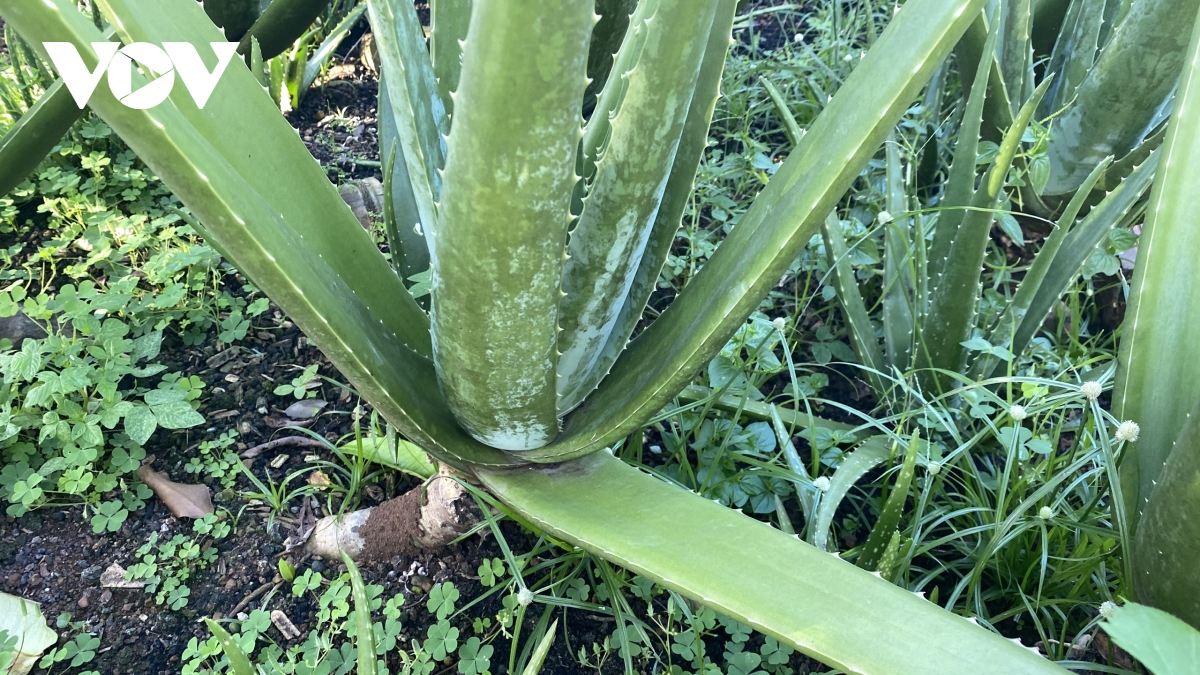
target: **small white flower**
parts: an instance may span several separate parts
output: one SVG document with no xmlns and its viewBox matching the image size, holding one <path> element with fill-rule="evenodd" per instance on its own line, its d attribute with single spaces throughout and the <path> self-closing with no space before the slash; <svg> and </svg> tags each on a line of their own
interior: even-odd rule
<svg viewBox="0 0 1200 675">
<path fill-rule="evenodd" d="M 787 329 L 787 320 L 782 317 L 778 317 L 773 320 L 772 324 L 775 330 L 782 332 Z"/>
<path fill-rule="evenodd" d="M 815 488 L 823 492 L 829 491 L 831 484 L 829 477 L 821 476 L 814 480 L 813 484 Z"/>
<path fill-rule="evenodd" d="M 798 44 L 802 44 L 804 41 L 804 37 L 801 33 L 796 33 L 793 39 L 794 43 Z"/>
<path fill-rule="evenodd" d="M 1015 422 L 1020 423 L 1029 416 L 1024 406 L 1020 405 L 1014 405 L 1009 408 L 1009 413 L 1011 417 Z"/>
<path fill-rule="evenodd" d="M 929 462 L 926 466 L 927 473 L 931 476 L 935 476 L 939 474 L 942 467 L 941 463 L 937 462 Z"/>
<path fill-rule="evenodd" d="M 1096 381 L 1088 381 L 1081 385 L 1080 390 L 1089 401 L 1096 401 L 1100 396 L 1102 392 L 1102 385 Z"/>
<path fill-rule="evenodd" d="M 534 594 L 527 588 L 522 588 L 518 593 L 517 600 L 518 598 L 518 604 L 523 607 L 528 607 L 534 601 Z"/>
<path fill-rule="evenodd" d="M 848 53 L 843 57 L 842 61 L 848 63 L 852 62 L 853 58 L 852 54 Z"/>
<path fill-rule="evenodd" d="M 1099 613 L 1102 618 L 1106 619 L 1110 619 L 1116 607 L 1114 603 L 1110 601 L 1104 601 L 1099 608 Z"/>
<path fill-rule="evenodd" d="M 1038 517 L 1043 520 L 1049 520 L 1053 518 L 1054 514 L 1053 510 L 1048 506 L 1044 506 L 1040 508 L 1038 513 Z"/>
<path fill-rule="evenodd" d="M 894 220 L 893 216 L 887 211 L 880 211 L 877 217 L 878 222 L 882 225 L 886 225 Z"/>
<path fill-rule="evenodd" d="M 1131 420 L 1127 420 L 1120 423 L 1115 434 L 1115 440 L 1118 442 L 1137 442 L 1140 432 L 1140 426 L 1135 422 Z"/>
</svg>

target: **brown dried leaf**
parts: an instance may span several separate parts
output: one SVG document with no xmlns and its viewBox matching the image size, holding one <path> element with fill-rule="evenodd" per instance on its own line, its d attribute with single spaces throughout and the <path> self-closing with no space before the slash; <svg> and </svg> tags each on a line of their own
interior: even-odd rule
<svg viewBox="0 0 1200 675">
<path fill-rule="evenodd" d="M 197 484 L 182 484 L 171 481 L 165 473 L 154 471 L 148 464 L 140 467 L 137 471 L 137 475 L 156 495 L 167 507 L 176 518 L 190 518 L 197 519 L 215 512 L 211 499 L 208 486 Z"/>
</svg>

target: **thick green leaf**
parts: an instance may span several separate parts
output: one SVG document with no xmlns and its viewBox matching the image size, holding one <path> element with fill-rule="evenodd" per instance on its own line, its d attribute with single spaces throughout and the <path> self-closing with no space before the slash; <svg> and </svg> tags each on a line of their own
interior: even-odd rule
<svg viewBox="0 0 1200 675">
<path fill-rule="evenodd" d="M 1200 0 L 1160 0 L 1133 3 L 1096 60 L 1093 68 L 1074 93 L 1074 101 L 1054 122 L 1054 133 L 1048 147 L 1051 171 L 1046 190 L 1047 194 L 1063 194 L 1075 190 L 1099 162 L 1109 155 L 1120 157 L 1133 149 L 1148 130 L 1159 110 L 1175 87 L 1188 55 L 1187 47 Z"/>
<path fill-rule="evenodd" d="M 600 17 L 593 30 L 589 46 L 588 73 L 589 83 L 584 96 L 584 111 L 590 112 L 600 91 L 602 91 L 607 82 L 613 67 L 615 55 L 622 43 L 630 22 L 630 18 L 637 5 L 639 0 L 596 0 L 596 14 Z"/>
<path fill-rule="evenodd" d="M 873 527 L 861 552 L 856 560 L 856 564 L 861 568 L 873 571 L 878 569 L 890 542 L 895 541 L 895 535 L 907 500 L 909 491 L 915 472 L 917 452 L 920 442 L 919 435 L 914 434 L 910 440 L 903 464 L 877 522 Z"/>
<path fill-rule="evenodd" d="M 890 455 L 891 439 L 884 435 L 875 435 L 866 439 L 844 457 L 832 476 L 828 489 L 822 494 L 813 523 L 809 530 L 809 542 L 820 550 L 827 550 L 830 531 L 835 514 L 844 497 L 855 484 L 872 469 L 887 460 Z"/>
<path fill-rule="evenodd" d="M 523 517 L 552 534 L 692 598 L 847 673 L 866 675 L 917 673 L 933 675 L 1026 675 L 1066 673 L 1040 656 L 850 564 L 759 522 L 629 467 L 604 451 L 554 467 L 480 472 L 484 484 Z"/>
<path fill-rule="evenodd" d="M 1005 0 L 1002 4 L 1000 31 L 1003 35 L 999 43 L 999 56 L 1002 78 L 1010 98 L 1010 105 L 1019 106 L 1026 98 L 1026 86 L 1032 91 L 1032 85 L 1031 8 L 1032 0 Z"/>
<path fill-rule="evenodd" d="M 380 155 L 383 159 L 385 231 L 394 267 L 404 280 L 429 269 L 429 249 L 421 223 L 421 214 L 417 202 L 402 145 L 399 141 L 395 115 L 386 112 L 393 110 L 385 76 L 381 75 L 381 82 L 379 87 L 378 110 L 385 111 L 379 115 L 377 125 L 380 148 Z"/>
<path fill-rule="evenodd" d="M 227 40 L 237 42 L 241 41 L 245 34 L 260 16 L 262 7 L 261 0 L 203 0 L 203 5 L 206 13 L 215 25 L 222 29 Z"/>
<path fill-rule="evenodd" d="M 983 0 L 912 0 L 898 13 L 733 231 L 662 316 L 636 339 L 595 392 L 566 420 L 564 437 L 552 445 L 521 456 L 535 461 L 556 461 L 603 447 L 630 433 L 671 399 L 727 342 L 786 270 L 866 164 L 981 7 Z"/>
<path fill-rule="evenodd" d="M 1161 162 L 1153 186 L 1140 241 L 1129 300 L 1120 342 L 1118 376 L 1113 396 L 1113 411 L 1120 420 L 1131 419 L 1142 427 L 1137 443 L 1127 445 L 1121 466 L 1123 490 L 1131 523 L 1136 520 L 1152 493 L 1154 484 L 1191 410 L 1200 398 L 1200 359 L 1193 358 L 1200 336 L 1200 235 L 1196 206 L 1200 201 L 1200 66 L 1200 28 L 1196 29 L 1189 51 L 1188 66 L 1177 92 L 1174 111 L 1161 152 Z M 1198 10 L 1193 8 L 1188 17 L 1194 17 Z M 1112 38 L 1119 41 L 1123 29 Z"/>
<path fill-rule="evenodd" d="M 1092 0 L 1072 0 L 1049 61 L 1046 66 L 1046 75 L 1055 77 L 1039 111 L 1039 117 L 1045 118 L 1060 110 L 1072 99 L 1078 87 L 1093 67 L 1099 46 L 1099 37 L 1104 15 L 1105 3 Z"/>
<path fill-rule="evenodd" d="M 1004 131 L 1011 126 L 1013 119 L 1013 110 L 1007 90 L 996 54 L 986 58 L 985 54 L 991 52 L 985 46 L 990 34 L 998 32 L 989 28 L 995 25 L 988 13 L 981 9 L 964 34 L 955 51 L 964 93 L 968 93 L 973 87 L 981 63 L 988 64 L 989 84 L 984 104 L 980 133 L 984 139 L 998 143 L 1002 139 Z"/>
<path fill-rule="evenodd" d="M 1200 632 L 1166 612 L 1133 603 L 1113 608 L 1112 613 L 1102 625 L 1106 633 L 1120 646 L 1146 666 L 1153 675 L 1192 675 L 1200 662 Z"/>
<path fill-rule="evenodd" d="M 292 46 L 294 42 L 302 36 L 329 5 L 332 0 L 273 0 L 241 38 L 238 52 L 244 56 L 250 54 L 253 40 L 259 42 L 263 60 L 269 60 L 281 54 Z"/>
<path fill-rule="evenodd" d="M 563 294 L 559 316 L 559 410 L 564 413 L 574 408 L 593 390 L 612 365 L 602 359 L 637 272 L 669 179 L 715 15 L 718 0 L 660 0 L 657 12 L 648 20 L 648 29 L 637 66 L 619 76 L 624 82 L 623 104 L 609 124 L 608 138 L 594 169 L 581 214 L 571 232 L 562 285 Z M 628 339 L 628 335 L 614 337 L 618 345 Z"/>
<path fill-rule="evenodd" d="M 1070 201 L 1051 234 L 1047 237 L 1005 311 L 987 336 L 989 343 L 1005 347 L 1015 354 L 1021 354 L 1041 328 L 1046 318 L 1074 282 L 1088 259 L 1107 239 L 1109 232 L 1127 217 L 1150 186 L 1158 163 L 1158 155 L 1153 155 L 1087 213 L 1077 226 L 1071 225 L 1093 186 L 1111 166 L 1108 162 L 1100 163 Z M 999 359 L 981 354 L 972 366 L 972 376 L 987 377 L 990 370 L 1000 366 Z"/>
<path fill-rule="evenodd" d="M 881 220 L 880 224 L 884 229 L 884 270 L 882 303 L 886 365 L 906 372 L 911 364 L 914 330 L 914 308 L 916 304 L 916 283 L 913 275 L 912 256 L 913 247 L 912 218 L 899 216 L 906 210 L 906 196 L 903 175 L 903 168 L 898 145 L 893 139 L 885 144 L 886 170 L 886 190 L 885 205 L 890 218 Z M 878 390 L 876 395 L 882 397 L 884 390 Z"/>
<path fill-rule="evenodd" d="M 263 290 L 319 345 L 356 389 L 412 440 L 457 467 L 476 462 L 505 465 L 514 461 L 497 451 L 473 441 L 458 427 L 438 390 L 432 362 L 427 320 L 299 138 L 252 75 L 244 68 L 230 67 L 203 111 L 197 110 L 185 88 L 179 87 L 165 103 L 149 111 L 128 109 L 102 87 L 90 101 L 93 108 L 165 182 L 202 223 L 205 236 Z M 159 13 L 144 12 L 135 0 L 105 0 L 102 4 L 126 41 L 184 41 L 201 44 L 220 40 L 220 34 L 192 0 L 161 0 Z M 101 40 L 98 30 L 67 1 L 29 3 L 22 0 L 0 0 L 0 14 L 33 42 L 64 41 L 75 43 L 89 68 L 97 61 L 89 43 Z"/>
<path fill-rule="evenodd" d="M 658 285 L 660 275 L 679 230 L 683 214 L 692 194 L 696 173 L 708 142 L 708 130 L 718 96 L 734 15 L 735 0 L 719 0 L 699 74 L 668 181 L 638 268 L 627 296 L 597 364 L 597 370 L 607 372 L 627 346 L 629 337 L 642 317 L 649 298 Z"/>
<path fill-rule="evenodd" d="M 961 343 L 967 340 L 976 316 L 976 305 L 980 292 L 980 281 L 991 228 L 1009 169 L 1018 150 L 1021 138 L 1050 81 L 1046 79 L 1025 103 L 1007 131 L 992 163 L 972 198 L 971 205 L 955 235 L 942 275 L 937 281 L 921 331 L 921 343 L 918 347 L 918 363 L 934 368 L 958 372 L 964 364 L 965 350 Z M 931 375 L 928 382 L 940 382 L 941 378 Z"/>
<path fill-rule="evenodd" d="M 976 191 L 976 180 L 978 149 L 985 108 L 988 98 L 988 84 L 993 71 L 994 53 L 999 31 L 991 31 L 986 36 L 969 91 L 942 202 L 943 209 L 938 215 L 931 244 L 927 254 L 928 268 L 927 277 L 935 280 L 940 278 L 947 264 L 953 243 L 966 214 L 966 209 Z"/>
<path fill-rule="evenodd" d="M 571 0 L 544 1 L 476 0 L 457 96 L 458 107 L 450 138 L 438 227 L 430 233 L 433 274 L 432 324 L 439 379 L 459 422 L 478 440 L 504 450 L 524 450 L 545 445 L 558 434 L 556 379 L 556 313 L 560 305 L 565 243 L 575 176 L 575 154 L 580 139 L 579 106 L 585 83 L 586 53 L 578 47 L 586 41 L 594 19 L 589 7 Z"/>
<path fill-rule="evenodd" d="M 437 82 L 439 94 L 448 115 L 452 115 L 454 106 L 453 92 L 457 90 L 462 64 L 462 50 L 461 43 L 466 40 L 471 16 L 473 0 L 430 0 L 430 49 L 433 72 Z"/>
<path fill-rule="evenodd" d="M 58 80 L 53 83 L 35 103 L 0 140 L 0 196 L 6 195 L 14 188 L 25 180 L 51 152 L 75 122 L 85 114 L 76 104 L 70 92 L 62 81 Z"/>
<path fill-rule="evenodd" d="M 1200 466 L 1200 402 L 1192 410 L 1162 469 L 1152 490 L 1138 526 L 1133 548 L 1135 583 L 1138 599 L 1145 603 L 1170 612 L 1195 626 L 1200 626 L 1200 566 L 1196 563 L 1200 550 Z"/>
<path fill-rule="evenodd" d="M 441 193 L 440 171 L 443 166 L 446 150 L 445 139 L 450 129 L 422 29 L 412 2 L 401 0 L 367 0 L 373 32 L 380 55 L 383 76 L 382 82 L 388 89 L 388 108 L 379 110 L 380 117 L 391 115 L 390 123 L 398 141 L 395 161 L 405 162 L 412 195 L 420 221 L 414 226 L 427 236 L 437 227 L 437 204 Z M 399 222 L 398 229 L 408 227 L 407 223 Z"/>
<path fill-rule="evenodd" d="M 863 367 L 863 376 L 867 379 L 879 400 L 883 400 L 888 388 L 885 375 L 890 373 L 865 304 L 858 286 L 858 282 L 850 262 L 849 250 L 845 241 L 841 222 L 835 212 L 831 212 L 821 230 L 830 269 L 831 282 L 837 293 L 838 303 L 847 326 L 851 344 Z"/>
</svg>

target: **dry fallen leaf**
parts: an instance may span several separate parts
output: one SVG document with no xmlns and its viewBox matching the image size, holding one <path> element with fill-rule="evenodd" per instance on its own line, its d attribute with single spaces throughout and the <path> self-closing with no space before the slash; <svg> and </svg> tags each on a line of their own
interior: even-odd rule
<svg viewBox="0 0 1200 675">
<path fill-rule="evenodd" d="M 145 581 L 141 580 L 129 580 L 127 577 L 127 571 L 118 564 L 113 563 L 100 575 L 100 587 L 109 588 L 136 589 L 145 588 Z"/>
<path fill-rule="evenodd" d="M 175 517 L 197 519 L 215 512 L 211 499 L 209 488 L 205 485 L 193 484 L 182 484 L 171 481 L 165 473 L 154 471 L 148 464 L 140 467 L 136 474 L 156 495 L 167 507 Z"/>
<path fill-rule="evenodd" d="M 0 631 L 17 640 L 14 651 L 4 655 L 12 660 L 4 671 L 10 675 L 24 675 L 30 672 L 45 650 L 54 646 L 58 635 L 48 627 L 38 604 L 0 591 Z"/>
</svg>

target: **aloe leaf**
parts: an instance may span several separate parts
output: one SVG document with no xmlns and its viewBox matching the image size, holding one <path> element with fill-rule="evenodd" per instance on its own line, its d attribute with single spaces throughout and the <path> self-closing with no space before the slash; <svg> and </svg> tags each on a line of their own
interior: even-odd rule
<svg viewBox="0 0 1200 675">
<path fill-rule="evenodd" d="M 715 253 L 666 311 L 635 340 L 597 390 L 566 420 L 563 437 L 550 446 L 521 456 L 532 461 L 557 461 L 608 445 L 632 432 L 681 390 L 696 371 L 713 358 L 776 283 L 858 175 L 971 21 L 984 0 L 913 0 L 898 13 L 748 211 Z"/>
<path fill-rule="evenodd" d="M 1200 405 L 1193 407 L 1156 480 L 1138 525 L 1132 553 L 1134 561 L 1135 587 L 1140 601 L 1171 613 L 1195 626 L 1200 626 L 1200 566 L 1196 565 L 1196 557 L 1200 550 L 1200 523 L 1195 516 L 1200 510 Z"/>
<path fill-rule="evenodd" d="M 636 275 L 667 186 L 708 40 L 696 38 L 709 36 L 718 0 L 662 0 L 653 16 L 647 20 L 647 32 L 637 66 L 620 75 L 624 86 L 623 105 L 609 123 L 610 132 L 602 154 L 596 162 L 581 213 L 571 232 L 567 259 L 562 279 L 558 368 L 559 410 L 565 413 L 580 403 L 607 373 L 610 363 L 603 363 L 604 347 L 612 335 Z M 616 336 L 617 342 L 625 342 L 627 336 Z"/>
<path fill-rule="evenodd" d="M 430 263 L 428 244 L 421 226 L 421 214 L 417 203 L 402 146 L 399 140 L 394 115 L 383 112 L 378 115 L 377 128 L 384 179 L 384 212 L 385 230 L 394 267 L 404 280 L 429 269 Z M 380 76 L 378 111 L 392 111 L 390 95 L 385 81 L 386 75 Z"/>
<path fill-rule="evenodd" d="M 1016 97 L 1009 93 L 995 53 L 989 58 L 984 55 L 989 51 L 985 48 L 989 35 L 998 31 L 991 29 L 998 20 L 993 20 L 982 8 L 966 31 L 956 49 L 956 58 L 964 91 L 969 92 L 973 85 L 981 63 L 988 62 L 989 84 L 984 104 L 981 134 L 985 140 L 998 142 L 1002 139 L 1004 131 L 1013 125 L 1013 109 L 1010 100 Z"/>
<path fill-rule="evenodd" d="M 1193 406 L 1200 400 L 1200 360 L 1183 356 L 1192 354 L 1200 337 L 1200 260 L 1195 256 L 1200 247 L 1200 229 L 1197 225 L 1195 205 L 1200 201 L 1200 66 L 1200 26 L 1196 27 L 1188 55 L 1189 66 L 1180 83 L 1159 166 L 1146 212 L 1120 344 L 1118 375 L 1113 397 L 1113 411 L 1119 419 L 1136 421 L 1141 427 L 1140 439 L 1128 447 L 1121 466 L 1123 488 L 1130 514 L 1141 512 Z"/>
<path fill-rule="evenodd" d="M 1068 204 L 1050 236 L 1046 239 L 1018 288 L 1015 296 L 988 337 L 990 343 L 1007 347 L 1013 354 L 1019 354 L 1027 347 L 1059 300 L 1075 280 L 1089 257 L 1106 240 L 1108 233 L 1129 215 L 1150 186 L 1158 165 L 1158 155 L 1153 155 L 1098 203 L 1074 228 L 1070 224 L 1078 212 L 1092 187 L 1112 166 L 1106 162 L 1100 163 Z M 999 366 L 993 358 L 981 357 L 971 371 L 976 376 L 987 376 L 989 369 Z"/>
<path fill-rule="evenodd" d="M 976 316 L 976 305 L 980 291 L 980 280 L 992 223 L 1002 194 L 1007 174 L 1018 149 L 1021 137 L 1051 80 L 1044 80 L 1022 107 L 1001 143 L 994 159 L 972 199 L 971 205 L 955 235 L 945 267 L 931 298 L 929 310 L 922 327 L 922 344 L 918 346 L 920 361 L 930 367 L 958 372 L 962 364 L 965 352 L 961 343 L 969 338 L 969 332 Z"/>
<path fill-rule="evenodd" d="M 906 672 L 988 675 L 1066 673 L 1036 654 L 850 564 L 759 522 L 627 466 L 605 451 L 587 457 L 553 467 L 480 472 L 480 477 L 489 489 L 525 519 L 559 537 L 700 602 L 847 673 L 877 675 Z"/>
<path fill-rule="evenodd" d="M 399 143 L 396 158 L 404 161 L 420 220 L 418 229 L 428 236 L 437 226 L 437 204 L 441 193 L 440 171 L 443 167 L 446 150 L 445 138 L 450 128 L 424 37 L 413 3 L 402 0 L 367 0 L 371 23 L 380 55 L 383 77 L 382 82 L 388 89 L 389 110 L 379 110 L 379 117 L 389 115 Z"/>
<path fill-rule="evenodd" d="M 999 56 L 1002 78 L 1010 98 L 1010 105 L 1019 105 L 1025 98 L 1027 78 L 1032 78 L 1031 18 L 1031 0 L 1006 0 L 1002 3 L 1001 26 L 1002 39 L 999 44 Z M 1032 81 L 1029 84 L 1032 91 Z"/>
<path fill-rule="evenodd" d="M 366 3 L 359 5 L 352 10 L 333 28 L 314 52 L 307 57 L 299 90 L 302 93 L 307 91 L 313 84 L 328 61 L 366 11 Z"/>
<path fill-rule="evenodd" d="M 357 675 L 375 675 L 377 671 L 376 653 L 370 603 L 360 571 L 354 562 L 345 551 L 341 551 L 341 556 L 351 580 L 351 587 L 355 619 L 355 637 L 357 656 Z"/>
<path fill-rule="evenodd" d="M 457 467 L 479 462 L 502 466 L 514 461 L 497 451 L 473 441 L 459 429 L 437 388 L 425 313 L 418 307 L 295 133 L 247 69 L 230 67 L 203 111 L 198 110 L 182 87 L 154 110 L 130 110 L 102 87 L 91 100 L 91 106 L 165 182 L 202 224 L 203 234 L 282 308 L 353 383 L 358 391 L 411 439 Z M 126 41 L 184 41 L 201 44 L 220 40 L 220 34 L 192 0 L 159 0 L 160 12 L 144 12 L 136 0 L 105 0 L 102 4 Z M 0 0 L 0 14 L 33 42 L 62 41 L 75 43 L 88 68 L 97 65 L 91 44 L 103 38 L 68 0 L 32 3 L 21 0 Z"/>
<path fill-rule="evenodd" d="M 1200 662 L 1200 632 L 1172 615 L 1157 609 L 1133 603 L 1128 603 L 1123 606 L 1113 608 L 1111 614 L 1102 625 L 1105 632 L 1117 644 L 1140 662 L 1154 675 L 1185 675 L 1194 671 L 1196 664 Z"/>
<path fill-rule="evenodd" d="M 889 367 L 905 371 L 910 367 L 913 343 L 916 284 L 913 277 L 912 258 L 912 218 L 897 218 L 906 209 L 903 170 L 898 145 L 893 141 L 885 144 L 886 170 L 885 180 L 886 190 L 885 205 L 891 218 L 880 224 L 884 229 L 884 269 L 882 306 L 886 363 Z"/>
<path fill-rule="evenodd" d="M 824 493 L 817 508 L 814 521 L 809 531 L 809 543 L 823 551 L 828 549 L 829 534 L 835 514 L 844 497 L 857 482 L 871 470 L 889 458 L 890 454 L 891 439 L 883 435 L 870 436 L 846 455 L 832 475 L 829 487 Z"/>
<path fill-rule="evenodd" d="M 1050 56 L 1055 44 L 1065 25 L 1069 25 L 1068 14 L 1072 0 L 1034 0 L 1031 33 L 1031 39 L 1035 62 Z"/>
<path fill-rule="evenodd" d="M 255 675 L 255 670 L 246 653 L 233 637 L 215 621 L 205 617 L 204 622 L 217 640 L 219 646 L 229 662 L 230 671 L 235 675 Z"/>
<path fill-rule="evenodd" d="M 708 130 L 718 96 L 734 14 L 735 0 L 719 0 L 699 74 L 668 181 L 638 268 L 614 326 L 597 361 L 596 371 L 608 372 L 625 348 L 634 329 L 641 319 L 648 300 L 658 284 L 662 270 L 680 228 L 684 211 L 691 197 L 697 170 L 708 142 Z"/>
<path fill-rule="evenodd" d="M 1094 65 L 1099 44 L 1100 29 L 1103 23 L 1105 3 L 1092 0 L 1072 0 L 1046 67 L 1046 74 L 1053 76 L 1055 80 L 1045 98 L 1039 111 L 1039 117 L 1047 117 L 1061 109 L 1072 99 L 1076 90 Z"/>
<path fill-rule="evenodd" d="M 584 95 L 584 113 L 590 112 L 600 91 L 604 88 L 612 71 L 616 53 L 621 45 L 630 23 L 630 19 L 638 4 L 638 0 L 596 0 L 595 10 L 599 18 L 593 30 L 590 43 L 587 74 L 590 81 Z"/>
<path fill-rule="evenodd" d="M 7 132 L 0 140 L 0 195 L 6 195 L 29 176 L 53 150 L 77 120 L 85 114 L 85 110 L 79 108 L 63 82 L 59 79 L 49 87 L 38 100 Z"/>
<path fill-rule="evenodd" d="M 222 29 L 227 40 L 236 42 L 241 41 L 245 34 L 259 17 L 261 13 L 261 5 L 260 0 L 204 0 L 203 5 L 206 13 L 215 25 Z"/>
<path fill-rule="evenodd" d="M 838 304 L 846 324 L 851 344 L 863 367 L 863 375 L 871 385 L 877 399 L 883 401 L 888 388 L 886 380 L 880 375 L 889 371 L 860 291 L 849 257 L 849 251 L 844 238 L 841 222 L 835 212 L 831 212 L 821 230 L 830 271 L 830 280 L 837 292 Z"/>
<path fill-rule="evenodd" d="M 239 46 L 238 53 L 245 55 L 250 54 L 251 40 L 258 40 L 264 59 L 272 59 L 292 47 L 293 43 L 302 36 L 329 5 L 332 0 L 273 0 L 242 37 Z"/>
<path fill-rule="evenodd" d="M 988 84 L 992 71 L 993 57 L 999 31 L 992 31 L 987 34 L 969 91 L 945 190 L 945 195 L 941 203 L 943 209 L 938 215 L 932 241 L 927 254 L 929 279 L 940 279 L 949 257 L 951 248 L 976 188 L 976 178 L 978 150 L 985 103 L 988 97 Z"/>
<path fill-rule="evenodd" d="M 1095 165 L 1108 155 L 1122 156 L 1134 148 L 1146 133 L 1157 113 L 1174 89 L 1186 60 L 1188 43 L 1200 0 L 1163 0 L 1156 2 L 1133 2 L 1108 43 L 1103 48 L 1089 74 L 1078 86 L 1073 103 L 1055 120 L 1054 132 L 1047 151 L 1051 169 L 1046 194 L 1063 194 L 1077 189 Z"/>
<path fill-rule="evenodd" d="M 505 450 L 525 450 L 546 444 L 558 434 L 556 375 L 556 314 L 559 309 L 571 196 L 576 179 L 574 161 L 580 136 L 579 105 L 585 83 L 586 53 L 578 48 L 589 36 L 594 16 L 583 3 L 560 0 L 552 5 L 530 1 L 476 0 L 457 98 L 459 109 L 451 133 L 438 226 L 429 236 L 433 267 L 433 326 L 436 362 L 442 387 L 461 424 L 480 441 Z"/>
<path fill-rule="evenodd" d="M 436 79 L 439 93 L 447 114 L 452 116 L 454 106 L 453 93 L 457 90 L 462 64 L 462 42 L 466 40 L 471 16 L 473 0 L 430 0 L 430 49 L 433 73 Z"/>
<path fill-rule="evenodd" d="M 877 570 L 890 542 L 894 540 L 915 472 L 916 457 L 920 441 L 919 434 L 914 433 L 910 440 L 903 464 L 877 522 L 873 527 L 863 548 L 855 562 L 859 567 L 872 571 Z"/>
</svg>

